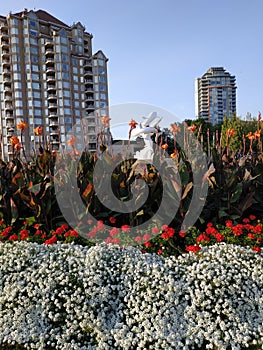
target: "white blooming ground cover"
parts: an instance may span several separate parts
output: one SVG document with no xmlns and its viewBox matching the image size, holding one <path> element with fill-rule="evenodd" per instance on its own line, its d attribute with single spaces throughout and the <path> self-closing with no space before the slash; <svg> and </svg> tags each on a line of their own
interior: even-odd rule
<svg viewBox="0 0 263 350">
<path fill-rule="evenodd" d="M 263 319 L 263 255 L 237 246 L 221 244 L 204 248 L 196 255 L 192 253 L 176 257 L 164 258 L 158 255 L 144 254 L 134 248 L 100 245 L 90 248 L 73 245 L 60 244 L 48 246 L 22 242 L 0 244 L 0 348 L 10 345 L 31 349 L 102 349 L 125 349 L 129 350 L 146 349 L 242 349 L 246 348 L 261 349 L 263 341 L 262 323 Z"/>
</svg>

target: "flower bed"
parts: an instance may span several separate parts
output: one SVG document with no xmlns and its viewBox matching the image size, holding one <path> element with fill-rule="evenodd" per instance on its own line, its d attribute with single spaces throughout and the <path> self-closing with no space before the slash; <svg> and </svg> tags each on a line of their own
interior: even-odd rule
<svg viewBox="0 0 263 350">
<path fill-rule="evenodd" d="M 99 245 L 89 248 L 71 244 L 40 245 L 35 243 L 16 242 L 0 244 L 0 269 L 1 281 L 0 304 L 0 338 L 1 350 L 10 345 L 31 349 L 128 349 L 223 349 L 262 348 L 263 340 L 263 273 L 263 255 L 241 247 L 222 243 L 203 248 L 196 254 L 190 253 L 175 257 L 165 258 L 156 254 L 143 254 L 135 248 L 122 248 L 112 245 Z"/>
</svg>

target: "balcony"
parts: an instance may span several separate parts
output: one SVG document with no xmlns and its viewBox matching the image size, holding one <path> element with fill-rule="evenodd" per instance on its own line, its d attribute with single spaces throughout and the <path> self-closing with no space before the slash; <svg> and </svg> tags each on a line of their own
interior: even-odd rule
<svg viewBox="0 0 263 350">
<path fill-rule="evenodd" d="M 11 96 L 9 95 L 5 95 L 4 97 L 4 101 L 12 101 L 12 94 Z"/>
<path fill-rule="evenodd" d="M 57 109 L 58 107 L 57 103 L 49 103 L 48 105 L 48 109 Z"/>
<path fill-rule="evenodd" d="M 47 116 L 50 118 L 54 118 L 57 122 L 58 114 L 55 112 L 49 112 L 51 113 Z"/>
<path fill-rule="evenodd" d="M 92 104 L 86 104 L 85 108 L 88 110 L 94 110 L 94 105 Z"/>
<path fill-rule="evenodd" d="M 50 40 L 48 40 L 45 42 L 45 46 L 46 48 L 50 47 L 54 47 L 54 42 Z"/>
<path fill-rule="evenodd" d="M 9 41 L 7 40 L 2 39 L 1 41 L 2 51 L 4 49 L 8 49 L 9 47 Z"/>
<path fill-rule="evenodd" d="M 56 79 L 55 75 L 47 75 L 46 80 L 48 81 L 46 82 L 56 81 Z"/>
<path fill-rule="evenodd" d="M 49 93 L 47 97 L 48 101 L 55 100 L 57 100 L 57 95 L 55 94 Z"/>
<path fill-rule="evenodd" d="M 6 66 L 10 66 L 10 60 L 8 59 L 3 59 L 2 61 L 3 67 Z"/>
<path fill-rule="evenodd" d="M 45 63 L 47 64 L 45 65 L 49 65 L 52 64 L 53 65 L 55 61 L 54 58 L 55 57 L 49 57 L 47 58 Z"/>
<path fill-rule="evenodd" d="M 55 52 L 53 48 L 48 48 L 45 53 L 45 54 L 47 58 L 51 56 L 52 57 L 54 57 Z"/>
<path fill-rule="evenodd" d="M 13 110 L 13 105 L 12 104 L 7 102 L 6 104 L 5 102 L 5 110 Z"/>
<path fill-rule="evenodd" d="M 84 70 L 84 77 L 87 76 L 93 76 L 93 74 L 92 70 Z"/>
<path fill-rule="evenodd" d="M 11 84 L 11 79 L 9 77 L 3 76 L 3 81 L 4 83 L 8 83 Z"/>
<path fill-rule="evenodd" d="M 51 135 L 54 136 L 59 136 L 59 129 L 57 128 L 50 128 L 49 133 L 51 137 Z"/>
<path fill-rule="evenodd" d="M 2 57 L 3 59 L 6 58 L 10 57 L 10 53 L 9 50 L 2 50 Z"/>
<path fill-rule="evenodd" d="M 57 118 L 52 119 L 50 116 L 49 125 L 50 126 L 58 126 L 59 124 L 57 120 Z"/>
<path fill-rule="evenodd" d="M 54 84 L 48 84 L 47 87 L 47 91 L 49 91 L 56 90 L 56 85 Z"/>
<path fill-rule="evenodd" d="M 5 115 L 5 119 L 8 120 L 9 120 L 9 119 L 13 121 L 14 117 L 12 113 L 8 112 L 6 112 Z"/>
<path fill-rule="evenodd" d="M 84 68 L 87 67 L 92 67 L 92 60 L 84 60 Z"/>
<path fill-rule="evenodd" d="M 55 73 L 55 69 L 54 66 L 47 66 L 46 68 L 46 72 L 47 74 L 54 73 Z"/>
<path fill-rule="evenodd" d="M 15 127 L 14 123 L 8 122 L 6 122 L 6 128 L 10 129 L 14 129 Z"/>
<path fill-rule="evenodd" d="M 4 69 L 3 71 L 3 75 L 9 75 L 10 77 L 11 73 L 11 70 L 9 69 Z"/>
<path fill-rule="evenodd" d="M 91 101 L 94 101 L 94 97 L 89 95 L 89 96 L 86 95 L 85 99 L 85 103 L 86 101 L 87 103 Z"/>
</svg>

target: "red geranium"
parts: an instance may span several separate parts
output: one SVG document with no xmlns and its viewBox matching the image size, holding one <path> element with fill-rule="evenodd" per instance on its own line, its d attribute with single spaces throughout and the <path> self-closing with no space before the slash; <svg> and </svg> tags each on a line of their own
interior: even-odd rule
<svg viewBox="0 0 263 350">
<path fill-rule="evenodd" d="M 190 245 L 186 247 L 186 251 L 191 252 L 197 253 L 201 249 L 199 245 Z"/>
</svg>

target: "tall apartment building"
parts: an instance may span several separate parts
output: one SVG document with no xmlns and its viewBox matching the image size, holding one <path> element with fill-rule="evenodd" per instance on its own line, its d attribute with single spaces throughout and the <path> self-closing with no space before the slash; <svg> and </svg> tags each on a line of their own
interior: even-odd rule
<svg viewBox="0 0 263 350">
<path fill-rule="evenodd" d="M 44 138 L 50 145 L 53 151 L 67 147 L 67 134 L 75 124 L 77 133 L 85 134 L 86 148 L 90 150 L 96 149 L 96 138 L 101 116 L 108 113 L 108 102 L 107 59 L 102 51 L 92 53 L 92 34 L 86 32 L 85 27 L 79 22 L 69 26 L 43 10 L 34 11 L 25 9 L 22 13 L 10 14 L 6 17 L 0 15 L 0 124 L 1 150 L 0 155 L 2 159 L 9 159 L 12 155 L 13 149 L 9 139 L 17 133 L 17 124 L 22 120 L 30 126 L 24 132 L 23 141 L 26 151 L 36 149 L 37 138 L 34 134 L 34 129 L 39 126 L 43 127 Z"/>
<path fill-rule="evenodd" d="M 200 78 L 195 78 L 195 117 L 203 118 L 214 125 L 222 121 L 226 115 L 231 118 L 236 112 L 236 81 L 235 76 L 231 75 L 222 67 L 212 67 Z"/>
</svg>

